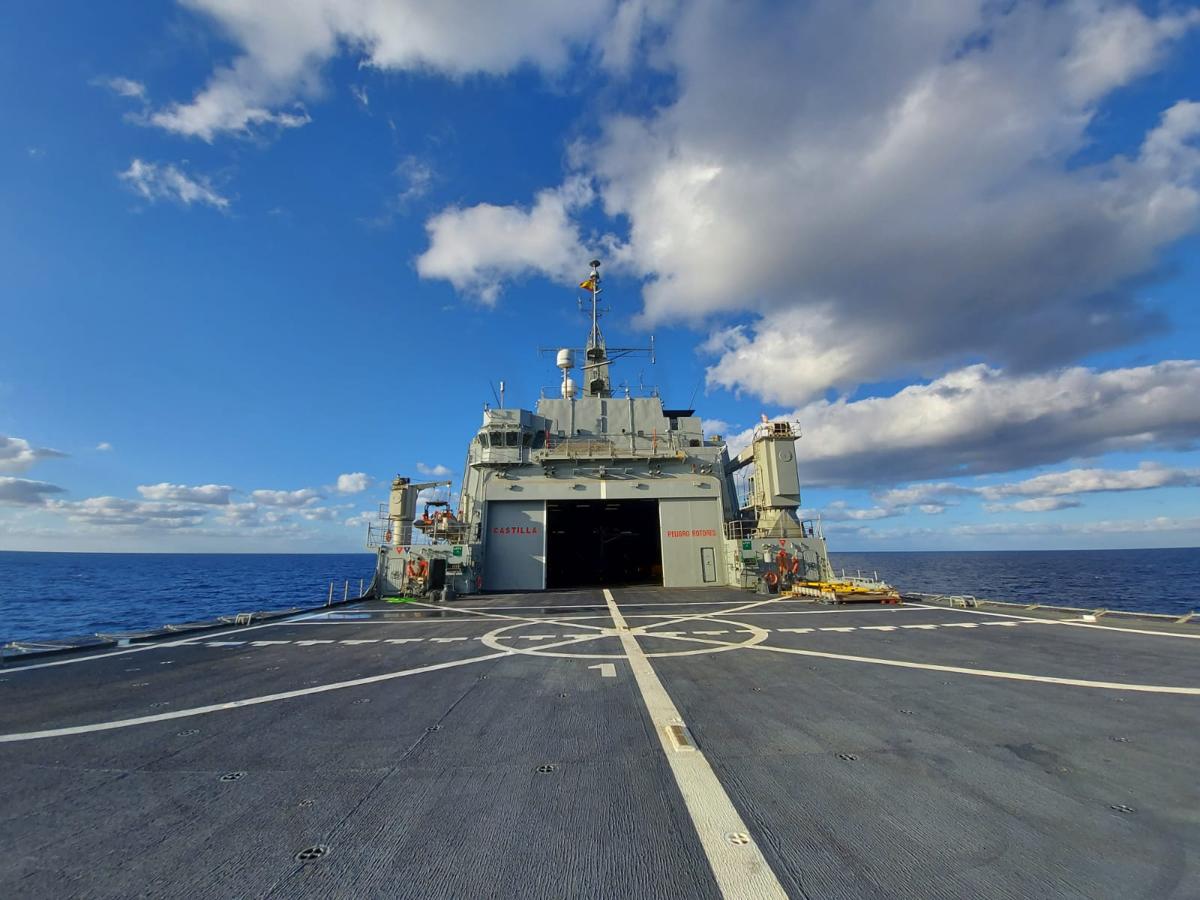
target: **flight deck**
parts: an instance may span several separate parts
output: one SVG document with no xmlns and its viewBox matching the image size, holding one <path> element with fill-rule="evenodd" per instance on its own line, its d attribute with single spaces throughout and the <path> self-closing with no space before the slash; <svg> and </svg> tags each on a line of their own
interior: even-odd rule
<svg viewBox="0 0 1200 900">
<path fill-rule="evenodd" d="M 998 612 L 925 605 L 836 607 L 718 587 L 690 589 L 641 588 L 479 595 L 448 604 L 370 601 L 266 623 L 100 651 L 12 662 L 0 671 L 0 894 L 10 897 L 770 897 L 1194 897 L 1200 895 L 1200 798 L 1195 763 L 1200 722 L 1200 628 L 1095 624 L 1043 610 Z"/>
</svg>

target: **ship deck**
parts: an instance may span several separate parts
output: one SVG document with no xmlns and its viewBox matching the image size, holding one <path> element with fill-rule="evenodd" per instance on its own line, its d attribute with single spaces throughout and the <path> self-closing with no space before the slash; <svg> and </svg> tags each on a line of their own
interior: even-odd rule
<svg viewBox="0 0 1200 900">
<path fill-rule="evenodd" d="M 1200 897 L 1200 642 L 1196 627 L 1089 624 L 1042 611 L 999 613 L 921 605 L 833 608 L 724 590 L 646 589 L 472 597 L 439 607 L 373 601 L 281 621 L 116 649 L 11 663 L 0 673 L 0 894 L 9 897 L 703 897 Z"/>
</svg>

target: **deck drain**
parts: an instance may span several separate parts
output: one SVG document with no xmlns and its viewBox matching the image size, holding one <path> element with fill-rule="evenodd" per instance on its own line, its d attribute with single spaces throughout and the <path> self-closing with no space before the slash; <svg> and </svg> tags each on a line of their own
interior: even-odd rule
<svg viewBox="0 0 1200 900">
<path fill-rule="evenodd" d="M 1110 805 L 1110 809 L 1125 813 L 1132 813 L 1136 811 L 1133 807 L 1123 804 Z"/>
<path fill-rule="evenodd" d="M 326 856 L 329 852 L 329 847 L 325 845 L 315 845 L 304 849 L 297 853 L 295 857 L 296 861 L 301 862 L 312 862 L 320 859 Z"/>
<path fill-rule="evenodd" d="M 744 845 L 749 844 L 751 840 L 748 834 L 743 832 L 730 832 L 725 835 L 725 840 L 729 843 L 735 845 Z"/>
<path fill-rule="evenodd" d="M 763 689 L 759 687 L 756 687 L 752 688 L 752 691 L 756 693 L 760 693 L 764 690 Z"/>
<path fill-rule="evenodd" d="M 246 773 L 239 771 L 226 773 L 221 775 L 218 780 L 224 782 L 233 782 L 242 779 Z"/>
<path fill-rule="evenodd" d="M 265 671 L 276 671 L 280 669 L 282 667 L 278 666 L 269 666 L 271 667 L 267 667 Z"/>
<path fill-rule="evenodd" d="M 433 733 L 441 730 L 442 726 L 439 724 L 434 724 L 426 728 L 426 732 Z"/>
<path fill-rule="evenodd" d="M 553 764 L 543 764 L 536 767 L 535 772 L 542 774 L 548 774 L 557 770 L 557 765 Z"/>
<path fill-rule="evenodd" d="M 859 758 L 856 755 L 847 753 L 838 753 L 837 756 L 840 759 L 844 761 L 855 761 Z"/>
<path fill-rule="evenodd" d="M 200 733 L 200 729 L 187 729 L 177 733 L 177 736 L 182 737 L 186 737 L 193 736 Z"/>
<path fill-rule="evenodd" d="M 149 686 L 149 682 L 134 682 L 129 686 L 137 688 Z"/>
</svg>

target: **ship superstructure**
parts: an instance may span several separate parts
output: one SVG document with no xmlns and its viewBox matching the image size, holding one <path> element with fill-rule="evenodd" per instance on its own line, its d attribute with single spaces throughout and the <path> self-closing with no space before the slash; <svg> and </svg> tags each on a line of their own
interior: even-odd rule
<svg viewBox="0 0 1200 900">
<path fill-rule="evenodd" d="M 614 359 L 636 351 L 625 347 L 610 352 L 600 326 L 601 262 L 593 259 L 589 277 L 580 285 L 590 294 L 590 328 L 583 352 L 564 347 L 554 357 L 562 378 L 557 397 L 539 399 L 534 409 L 485 407 L 483 420 L 468 449 L 457 511 L 445 500 L 431 500 L 417 518 L 420 493 L 447 486 L 446 482 L 417 483 L 398 475 L 381 522 L 369 530 L 368 543 L 379 553 L 379 587 L 385 592 L 448 597 L 482 591 L 522 591 L 602 585 L 729 586 L 775 591 L 833 580 L 819 521 L 798 518 L 801 501 L 795 446 L 800 432 L 788 422 L 762 421 L 748 446 L 732 458 L 722 435 L 706 435 L 694 409 L 665 407 L 657 392 L 635 397 L 627 387 L 614 390 L 610 372 Z M 748 492 L 740 502 L 734 476 L 744 470 Z"/>
</svg>

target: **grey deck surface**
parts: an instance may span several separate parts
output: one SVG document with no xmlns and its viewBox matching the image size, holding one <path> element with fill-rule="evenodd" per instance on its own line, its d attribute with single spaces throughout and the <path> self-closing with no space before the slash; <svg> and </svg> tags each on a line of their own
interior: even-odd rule
<svg viewBox="0 0 1200 900">
<path fill-rule="evenodd" d="M 0 671 L 0 875 L 0 897 L 716 897 L 717 882 L 620 645 L 601 591 L 466 598 L 438 610 L 373 602 L 323 615 L 129 648 L 16 663 Z M 796 897 L 1159 898 L 1200 897 L 1200 630 L 1079 627 L 1047 616 L 917 607 L 834 609 L 729 590 L 617 589 L 615 601 L 783 890 Z M 329 849 L 317 862 L 297 862 L 296 853 L 319 844 Z M 1022 675 L 1099 683 L 1086 685 L 1014 678 Z"/>
</svg>

